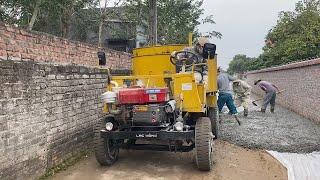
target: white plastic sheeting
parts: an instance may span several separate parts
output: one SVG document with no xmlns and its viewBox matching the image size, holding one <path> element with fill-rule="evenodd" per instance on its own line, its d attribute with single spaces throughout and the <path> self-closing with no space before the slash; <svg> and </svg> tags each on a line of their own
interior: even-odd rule
<svg viewBox="0 0 320 180">
<path fill-rule="evenodd" d="M 281 153 L 274 151 L 266 151 L 278 160 L 287 168 L 288 176 L 288 180 L 320 180 L 320 152 L 315 152 L 307 154 L 287 153 Z"/>
</svg>

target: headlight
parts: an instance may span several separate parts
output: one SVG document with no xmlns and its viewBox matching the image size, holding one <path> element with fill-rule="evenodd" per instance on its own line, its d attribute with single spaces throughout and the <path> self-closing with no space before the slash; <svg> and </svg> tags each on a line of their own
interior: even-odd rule
<svg viewBox="0 0 320 180">
<path fill-rule="evenodd" d="M 106 128 L 109 132 L 110 131 L 113 129 L 113 124 L 111 122 L 107 122 L 106 124 Z"/>
<path fill-rule="evenodd" d="M 181 122 L 177 122 L 174 124 L 174 128 L 178 131 L 182 131 L 183 129 L 183 123 Z"/>
</svg>

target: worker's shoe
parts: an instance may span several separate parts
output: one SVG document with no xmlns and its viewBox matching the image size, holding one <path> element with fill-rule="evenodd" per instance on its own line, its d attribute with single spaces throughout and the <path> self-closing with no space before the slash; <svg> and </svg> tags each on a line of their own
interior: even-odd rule
<svg viewBox="0 0 320 180">
<path fill-rule="evenodd" d="M 271 113 L 274 113 L 274 107 L 270 107 L 272 108 L 270 109 Z"/>
<path fill-rule="evenodd" d="M 261 112 L 264 113 L 266 112 L 266 109 L 261 108 Z"/>
<path fill-rule="evenodd" d="M 239 125 L 240 127 L 241 123 L 238 117 L 238 114 L 233 114 L 234 117 Z"/>
<path fill-rule="evenodd" d="M 221 116 L 222 112 L 219 112 L 218 114 L 219 124 L 223 123 L 222 122 L 222 114 Z"/>
<path fill-rule="evenodd" d="M 244 109 L 244 116 L 247 117 L 248 115 L 248 109 Z"/>
</svg>

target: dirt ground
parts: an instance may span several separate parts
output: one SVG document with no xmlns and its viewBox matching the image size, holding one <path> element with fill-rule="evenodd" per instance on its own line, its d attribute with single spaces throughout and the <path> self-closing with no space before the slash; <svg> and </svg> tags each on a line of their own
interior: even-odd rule
<svg viewBox="0 0 320 180">
<path fill-rule="evenodd" d="M 211 172 L 199 172 L 195 166 L 193 152 L 187 153 L 154 152 L 146 151 L 122 151 L 118 162 L 113 167 L 100 167 L 93 156 L 86 159 L 65 171 L 56 175 L 52 179 L 80 180 L 88 179 L 92 180 L 113 179 L 145 180 L 154 179 L 199 179 L 222 180 L 258 180 L 287 179 L 287 171 L 277 160 L 264 151 L 259 149 L 280 151 L 281 152 L 296 152 L 300 153 L 311 152 L 320 150 L 320 126 L 311 121 L 300 116 L 278 105 L 274 114 L 268 112 L 264 114 L 259 111 L 259 107 L 251 105 L 249 117 L 245 118 L 241 115 L 242 126 L 238 126 L 235 120 L 229 115 L 222 115 L 222 122 L 220 125 L 220 140 L 215 141 L 214 168 Z"/>
<path fill-rule="evenodd" d="M 280 163 L 267 153 L 261 150 L 251 150 L 236 146 L 224 141 L 219 140 L 215 142 L 214 162 L 215 162 L 213 170 L 210 172 L 202 172 L 197 170 L 195 166 L 193 152 L 187 153 L 154 152 L 148 151 L 128 151 L 126 150 L 121 152 L 119 160 L 112 167 L 100 167 L 96 161 L 94 156 L 88 157 L 67 170 L 58 174 L 50 179 L 63 180 L 106 180 L 117 179 L 140 180 L 160 180 L 165 179 L 176 180 L 181 179 L 186 180 L 191 179 L 196 180 L 194 179 L 227 180 L 281 180 L 287 180 L 287 171 Z"/>
</svg>

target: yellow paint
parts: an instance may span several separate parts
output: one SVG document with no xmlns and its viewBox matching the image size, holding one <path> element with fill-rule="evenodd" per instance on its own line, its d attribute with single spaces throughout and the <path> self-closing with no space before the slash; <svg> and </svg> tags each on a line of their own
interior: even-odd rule
<svg viewBox="0 0 320 180">
<path fill-rule="evenodd" d="M 196 84 L 193 71 L 184 73 L 175 73 L 175 66 L 170 61 L 170 56 L 173 51 L 180 51 L 187 45 L 168 45 L 166 46 L 157 46 L 135 49 L 133 52 L 133 72 L 132 76 L 112 76 L 112 80 L 118 83 L 120 87 L 124 87 L 125 83 L 123 82 L 130 80 L 135 86 L 138 82 L 142 82 L 147 87 L 168 87 L 164 79 L 172 79 L 169 86 L 173 93 L 172 96 L 177 102 L 177 108 L 182 107 L 183 112 L 205 112 L 205 108 L 206 104 L 211 107 L 215 107 L 217 98 L 215 94 L 217 90 L 217 58 L 211 59 L 205 64 L 208 66 L 208 85 L 200 84 Z M 192 43 L 192 33 L 189 36 L 189 44 Z M 181 102 L 179 97 L 183 97 L 183 101 Z M 106 105 L 103 110 L 107 110 Z"/>
<path fill-rule="evenodd" d="M 148 75 L 124 76 L 114 76 L 111 78 L 119 84 L 119 86 L 123 86 L 124 84 L 124 80 L 130 80 L 134 83 L 132 84 L 136 84 L 139 79 L 146 87 L 151 87 L 149 88 L 156 87 L 167 87 L 167 86 L 164 80 L 166 78 L 171 78 L 171 74 L 160 74 L 158 75 Z"/>
<path fill-rule="evenodd" d="M 194 75 L 193 73 L 181 73 L 173 75 L 174 87 L 174 96 L 177 102 L 179 102 L 179 99 L 180 93 L 183 97 L 182 110 L 185 112 L 205 112 L 204 108 L 203 110 L 203 105 L 200 98 L 198 90 L 197 85 L 195 82 Z M 178 103 L 178 107 L 180 107 L 181 103 Z"/>
<path fill-rule="evenodd" d="M 188 35 L 188 43 L 189 47 L 191 47 L 193 43 L 193 38 L 192 40 L 193 34 L 191 31 Z"/>
<path fill-rule="evenodd" d="M 104 113 L 108 113 L 109 111 L 107 107 L 107 105 L 108 104 L 104 103 L 103 110 Z"/>
<path fill-rule="evenodd" d="M 207 90 L 208 88 L 207 92 L 217 92 L 217 60 L 216 55 L 214 59 L 209 59 L 208 62 L 208 85 Z"/>
<path fill-rule="evenodd" d="M 206 97 L 205 88 L 204 84 L 197 84 L 197 89 L 198 91 L 201 104 L 205 105 L 206 103 Z"/>
<path fill-rule="evenodd" d="M 206 97 L 206 102 L 208 107 L 217 107 L 217 98 L 216 93 L 212 94 L 208 94 Z"/>
<path fill-rule="evenodd" d="M 171 74 L 175 73 L 175 67 L 170 61 L 170 56 L 173 51 L 181 51 L 187 45 L 170 45 L 166 46 L 157 46 L 142 48 L 135 49 L 133 52 L 133 75 L 154 75 L 167 74 Z"/>
<path fill-rule="evenodd" d="M 134 110 L 138 112 L 141 111 L 139 112 L 147 111 L 148 110 L 148 106 L 146 105 L 138 105 L 134 107 Z"/>
</svg>

